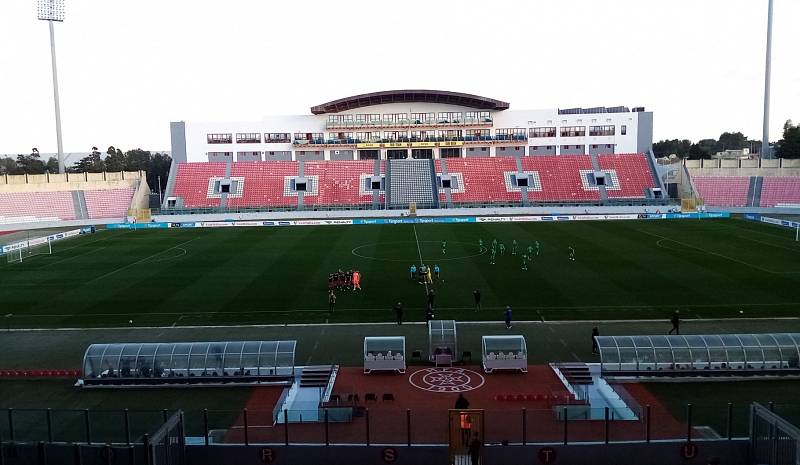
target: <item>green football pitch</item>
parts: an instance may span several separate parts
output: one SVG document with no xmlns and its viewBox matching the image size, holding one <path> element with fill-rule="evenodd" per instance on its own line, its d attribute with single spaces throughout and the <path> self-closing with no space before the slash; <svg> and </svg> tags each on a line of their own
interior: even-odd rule
<svg viewBox="0 0 800 465">
<path fill-rule="evenodd" d="M 409 278 L 409 266 L 422 262 L 441 266 L 441 280 L 434 282 L 436 319 L 499 320 L 506 305 L 513 306 L 515 320 L 622 319 L 666 318 L 678 308 L 686 318 L 795 316 L 800 299 L 800 247 L 791 231 L 737 219 L 722 220 L 616 221 L 600 222 L 386 225 L 109 231 L 55 243 L 51 255 L 38 255 L 22 263 L 0 264 L 1 324 L 13 328 L 108 326 L 155 326 L 394 321 L 393 303 L 403 302 L 405 320 L 423 320 L 427 287 Z M 340 291 L 334 313 L 328 313 L 327 275 L 340 268 L 361 270 L 363 291 Z M 525 272 L 521 268 L 521 253 L 538 240 L 541 250 Z M 494 238 L 506 246 L 505 255 L 498 252 L 495 265 L 490 263 L 490 247 Z M 474 311 L 472 290 L 482 292 L 482 311 Z M 575 261 L 569 259 L 568 246 L 575 248 Z M 511 244 L 516 239 L 518 252 L 512 256 Z"/>
</svg>

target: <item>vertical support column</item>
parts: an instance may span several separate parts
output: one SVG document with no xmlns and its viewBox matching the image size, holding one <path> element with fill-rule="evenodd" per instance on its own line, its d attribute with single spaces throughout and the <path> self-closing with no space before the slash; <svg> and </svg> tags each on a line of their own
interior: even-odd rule
<svg viewBox="0 0 800 465">
<path fill-rule="evenodd" d="M 209 438 L 208 440 L 209 432 L 208 411 L 207 409 L 203 409 L 204 432 L 204 445 L 207 446 L 209 445 Z"/>
<path fill-rule="evenodd" d="M 609 416 L 609 408 L 605 406 L 604 413 L 604 440 L 605 444 L 608 444 L 610 435 L 609 429 L 610 425 Z"/>
<path fill-rule="evenodd" d="M 329 412 L 327 406 L 324 410 L 324 423 L 325 441 L 325 445 L 328 446 L 330 445 L 329 436 Z"/>
<path fill-rule="evenodd" d="M 245 446 L 249 446 L 249 434 L 248 413 L 247 408 L 244 408 L 242 413 L 243 413 L 244 438 L 244 442 Z"/>
<path fill-rule="evenodd" d="M 53 441 L 52 417 L 52 411 L 49 407 L 46 411 L 46 418 L 47 428 L 48 442 L 52 443 Z"/>
<path fill-rule="evenodd" d="M 287 447 L 289 444 L 289 439 L 288 418 L 288 410 L 284 409 L 283 413 L 284 419 L 284 443 Z"/>
<path fill-rule="evenodd" d="M 568 444 L 568 407 L 565 406 L 563 409 L 564 428 L 563 431 L 563 444 L 566 445 Z"/>
<path fill-rule="evenodd" d="M 129 446 L 131 445 L 130 426 L 129 411 L 126 407 L 126 409 L 124 409 L 124 430 L 126 441 L 126 445 Z"/>
<path fill-rule="evenodd" d="M 90 413 L 88 409 L 84 409 L 84 419 L 85 427 L 86 443 L 91 446 L 92 440 L 91 430 L 90 417 Z"/>
<path fill-rule="evenodd" d="M 727 436 L 728 440 L 731 440 L 733 435 L 732 423 L 733 411 L 733 404 L 729 402 L 727 406 Z"/>
<path fill-rule="evenodd" d="M 687 423 L 687 442 L 691 442 L 692 433 L 692 404 L 688 403 L 686 407 Z"/>
<path fill-rule="evenodd" d="M 407 425 L 407 446 L 411 446 L 412 439 L 411 432 L 411 410 L 407 409 L 406 421 Z"/>
<path fill-rule="evenodd" d="M 9 430 L 9 441 L 13 443 L 15 440 L 15 433 L 13 417 L 13 412 L 14 412 L 13 408 L 8 408 L 10 409 L 7 409 L 8 416 Z"/>
<path fill-rule="evenodd" d="M 522 408 L 522 444 L 523 446 L 527 445 L 527 413 L 526 408 Z"/>
<path fill-rule="evenodd" d="M 767 35 L 766 48 L 765 71 L 764 111 L 763 118 L 762 149 L 761 158 L 772 158 L 769 153 L 769 122 L 770 100 L 771 63 L 772 39 L 773 17 L 773 0 L 769 0 L 768 4 L 767 21 Z"/>
<path fill-rule="evenodd" d="M 646 442 L 650 443 L 651 437 L 651 407 L 648 403 L 648 405 L 646 405 Z"/>
<path fill-rule="evenodd" d="M 370 423 L 369 408 L 365 409 L 365 414 L 366 440 L 366 446 L 370 446 Z"/>
</svg>

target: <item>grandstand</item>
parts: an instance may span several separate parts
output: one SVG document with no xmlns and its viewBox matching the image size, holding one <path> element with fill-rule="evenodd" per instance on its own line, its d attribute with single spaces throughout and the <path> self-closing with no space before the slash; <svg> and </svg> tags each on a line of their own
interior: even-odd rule
<svg viewBox="0 0 800 465">
<path fill-rule="evenodd" d="M 0 178 L 0 225 L 8 225 L 50 223 L 73 221 L 77 223 L 120 221 L 126 220 L 130 211 L 148 207 L 149 190 L 143 172 L 122 172 L 118 173 L 68 173 L 61 175 L 50 174 L 40 175 L 5 175 Z"/>
<path fill-rule="evenodd" d="M 284 210 L 329 208 L 402 209 L 413 203 L 420 208 L 484 205 L 593 204 L 623 202 L 660 203 L 662 187 L 651 154 L 652 114 L 641 108 L 611 107 L 559 110 L 510 110 L 507 102 L 480 96 L 445 91 L 397 90 L 348 97 L 312 107 L 310 116 L 271 116 L 254 123 L 171 123 L 172 155 L 176 165 L 167 188 L 165 210 L 175 212 L 197 209 L 245 209 Z"/>
</svg>

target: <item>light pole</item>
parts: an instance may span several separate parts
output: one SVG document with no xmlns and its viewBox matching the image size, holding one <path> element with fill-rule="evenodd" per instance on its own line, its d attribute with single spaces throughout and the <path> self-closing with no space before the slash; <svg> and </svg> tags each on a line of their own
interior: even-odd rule
<svg viewBox="0 0 800 465">
<path fill-rule="evenodd" d="M 64 173 L 63 145 L 62 143 L 61 122 L 56 57 L 53 21 L 64 22 L 64 0 L 38 0 L 37 13 L 38 20 L 43 20 L 48 22 L 49 28 L 51 51 L 51 57 L 53 81 L 57 145 L 58 159 L 58 167 L 59 173 Z"/>
<path fill-rule="evenodd" d="M 772 158 L 769 149 L 769 118 L 770 96 L 771 64 L 772 35 L 773 19 L 773 0 L 768 0 L 767 40 L 766 45 L 765 76 L 764 107 L 762 141 L 761 158 Z"/>
</svg>

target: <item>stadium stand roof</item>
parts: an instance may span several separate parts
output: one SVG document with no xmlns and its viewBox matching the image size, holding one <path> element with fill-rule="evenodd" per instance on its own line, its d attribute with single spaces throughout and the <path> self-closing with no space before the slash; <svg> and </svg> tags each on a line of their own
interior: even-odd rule
<svg viewBox="0 0 800 465">
<path fill-rule="evenodd" d="M 509 103 L 485 97 L 464 93 L 434 90 L 408 89 L 410 90 L 391 90 L 362 94 L 339 99 L 311 107 L 311 112 L 316 115 L 337 112 L 374 105 L 394 103 L 413 102 L 423 102 L 456 105 L 486 110 L 505 110 L 509 109 Z"/>
</svg>

